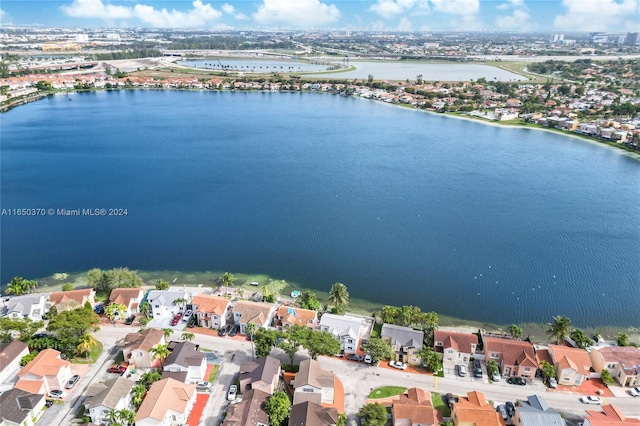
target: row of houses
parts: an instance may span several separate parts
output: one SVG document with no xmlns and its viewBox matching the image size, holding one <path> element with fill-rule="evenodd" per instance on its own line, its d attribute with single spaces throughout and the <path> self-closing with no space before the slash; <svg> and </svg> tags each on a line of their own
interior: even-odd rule
<svg viewBox="0 0 640 426">
<path fill-rule="evenodd" d="M 71 310 L 83 306 L 88 302 L 92 307 L 96 305 L 95 296 L 95 291 L 92 289 L 79 289 L 81 290 L 62 291 L 47 293 L 36 293 L 18 296 L 3 296 L 0 299 L 0 318 L 4 317 L 11 318 L 27 318 L 37 322 L 44 319 L 46 314 L 54 307 L 57 311 L 66 310 Z"/>
</svg>

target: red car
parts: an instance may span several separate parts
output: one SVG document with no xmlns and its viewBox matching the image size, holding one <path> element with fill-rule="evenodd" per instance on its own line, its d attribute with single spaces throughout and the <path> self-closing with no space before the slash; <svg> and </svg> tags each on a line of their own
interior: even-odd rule
<svg viewBox="0 0 640 426">
<path fill-rule="evenodd" d="M 123 374 L 127 369 L 127 367 L 120 365 L 112 365 L 108 370 L 109 373 L 114 373 Z"/>
<path fill-rule="evenodd" d="M 171 325 L 174 326 L 178 324 L 183 314 L 179 313 L 175 315 L 171 322 Z"/>
</svg>

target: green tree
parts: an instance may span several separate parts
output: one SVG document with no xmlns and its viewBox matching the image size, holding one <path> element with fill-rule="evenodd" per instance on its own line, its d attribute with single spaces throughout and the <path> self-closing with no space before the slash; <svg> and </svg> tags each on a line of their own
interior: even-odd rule
<svg viewBox="0 0 640 426">
<path fill-rule="evenodd" d="M 385 426 L 387 421 L 387 414 L 386 410 L 384 406 L 378 403 L 368 404 L 362 406 L 358 413 L 358 417 L 360 418 L 360 424 L 363 426 Z"/>
<path fill-rule="evenodd" d="M 32 350 L 31 352 L 21 358 L 20 362 L 20 366 L 25 366 L 31 361 L 38 355 L 39 351 L 35 350 Z"/>
<path fill-rule="evenodd" d="M 150 305 L 148 301 L 145 301 L 139 305 L 139 311 L 145 315 L 145 317 L 147 317 L 150 311 Z"/>
<path fill-rule="evenodd" d="M 521 337 L 522 335 L 522 329 L 518 326 L 514 324 L 512 324 L 508 326 L 508 330 L 512 337 L 517 338 Z"/>
<path fill-rule="evenodd" d="M 159 279 L 155 286 L 156 289 L 159 290 L 167 290 L 169 287 L 169 283 L 166 281 L 162 279 Z"/>
<path fill-rule="evenodd" d="M 223 286 L 228 287 L 232 287 L 236 280 L 236 278 L 232 273 L 226 272 L 219 279 Z"/>
<path fill-rule="evenodd" d="M 41 80 L 36 83 L 36 87 L 38 90 L 49 91 L 47 90 L 52 90 L 52 86 L 51 83 L 45 80 Z"/>
<path fill-rule="evenodd" d="M 629 346 L 629 336 L 628 334 L 623 332 L 619 332 L 616 336 L 616 341 L 618 346 Z"/>
<path fill-rule="evenodd" d="M 607 369 L 603 369 L 601 372 L 601 380 L 605 385 L 609 386 L 614 384 L 614 380 L 613 378 Z"/>
<path fill-rule="evenodd" d="M 186 304 L 187 300 L 183 298 L 177 298 L 173 300 L 172 304 L 178 307 L 178 309 L 182 310 Z"/>
<path fill-rule="evenodd" d="M 29 293 L 36 288 L 38 284 L 37 281 L 31 280 L 27 280 L 21 277 L 14 277 L 7 285 L 5 291 L 6 294 L 11 294 L 16 296 L 23 295 Z"/>
<path fill-rule="evenodd" d="M 316 296 L 312 291 L 306 290 L 298 297 L 298 302 L 301 308 L 306 309 L 314 310 L 318 310 L 321 305 Z"/>
<path fill-rule="evenodd" d="M 140 376 L 139 384 L 145 387 L 146 390 L 149 390 L 152 384 L 157 381 L 161 380 L 161 374 L 159 371 L 155 370 L 151 370 L 142 374 L 141 378 Z"/>
<path fill-rule="evenodd" d="M 131 271 L 127 268 L 117 268 L 107 271 L 95 268 L 87 272 L 87 279 L 90 286 L 94 288 L 99 292 L 108 293 L 114 288 L 134 288 L 141 287 L 143 283 L 142 279 L 138 275 L 136 271 Z"/>
<path fill-rule="evenodd" d="M 569 335 L 571 328 L 571 323 L 570 319 L 564 316 L 553 317 L 554 323 L 549 324 L 549 328 L 546 333 L 551 337 L 556 339 L 557 344 L 561 344 Z"/>
<path fill-rule="evenodd" d="M 380 338 L 371 338 L 363 344 L 362 343 L 362 348 L 365 353 L 370 355 L 374 364 L 382 360 L 389 359 L 393 356 L 393 353 L 390 346 L 384 341 Z"/>
<path fill-rule="evenodd" d="M 367 81 L 370 86 L 373 83 L 374 79 L 374 75 L 370 74 L 369 74 L 367 78 Z"/>
<path fill-rule="evenodd" d="M 339 412 L 337 421 L 336 426 L 346 426 L 347 424 L 347 417 L 345 413 L 340 413 Z"/>
<path fill-rule="evenodd" d="M 269 417 L 269 421 L 272 426 L 279 426 L 284 424 L 289 415 L 289 411 L 291 403 L 286 393 L 282 391 L 277 391 L 270 397 L 269 397 L 265 403 L 265 410 Z"/>
<path fill-rule="evenodd" d="M 97 341 L 92 335 L 87 333 L 82 336 L 79 340 L 77 347 L 78 355 L 85 354 L 87 359 L 88 359 L 92 347 L 96 345 Z"/>
<path fill-rule="evenodd" d="M 540 368 L 543 378 L 543 379 L 552 378 L 556 378 L 556 374 L 554 366 L 549 363 L 548 362 L 543 360 L 540 364 Z"/>
<path fill-rule="evenodd" d="M 159 359 L 161 367 L 163 366 L 164 360 L 168 357 L 170 353 L 166 344 L 158 344 L 153 347 L 149 351 L 152 356 L 152 359 Z"/>
<path fill-rule="evenodd" d="M 132 425 L 135 421 L 136 413 L 130 410 L 126 409 L 122 409 L 117 411 L 117 417 L 121 425 L 128 426 Z"/>
<path fill-rule="evenodd" d="M 136 411 L 137 411 L 142 403 L 144 396 L 147 391 L 147 389 L 144 385 L 140 384 L 136 384 L 131 390 L 132 398 L 132 402 Z"/>
<path fill-rule="evenodd" d="M 254 338 L 256 357 L 260 358 L 269 355 L 277 340 L 279 336 L 276 330 L 267 329 L 263 328 L 259 328 L 256 333 Z"/>
<path fill-rule="evenodd" d="M 569 337 L 573 340 L 578 348 L 584 349 L 594 344 L 593 340 L 586 336 L 586 335 L 581 329 L 575 329 L 571 331 L 571 332 Z"/>
<path fill-rule="evenodd" d="M 111 323 L 114 324 L 116 317 L 120 318 L 125 311 L 127 309 L 125 305 L 116 303 L 109 303 L 104 309 L 104 315 L 111 320 Z"/>
<path fill-rule="evenodd" d="M 327 331 L 323 330 L 321 331 L 313 331 L 309 333 L 308 338 L 303 344 L 303 345 L 308 351 L 314 361 L 320 355 L 333 355 L 339 352 L 341 348 L 341 344 L 337 337 L 336 337 Z"/>
<path fill-rule="evenodd" d="M 0 319 L 0 341 L 8 341 L 13 340 L 14 336 L 17 336 L 19 340 L 26 342 L 30 340 L 33 334 L 43 327 L 44 323 L 43 321 L 34 321 L 29 318 L 16 318 L 4 317 Z"/>
<path fill-rule="evenodd" d="M 349 294 L 345 285 L 341 283 L 337 282 L 338 283 L 334 283 L 329 293 L 329 301 L 338 309 L 343 308 L 347 306 L 349 302 Z"/>
<path fill-rule="evenodd" d="M 424 345 L 418 353 L 423 362 L 430 371 L 434 373 L 438 373 L 443 370 L 442 362 L 440 358 L 436 352 L 429 346 Z"/>
<path fill-rule="evenodd" d="M 255 359 L 255 349 L 254 340 L 257 329 L 256 325 L 253 323 L 249 323 L 245 325 L 245 334 L 248 336 L 251 343 L 252 351 L 252 359 L 256 360 Z"/>
<path fill-rule="evenodd" d="M 69 291 L 73 290 L 73 284 L 69 283 L 63 283 L 62 286 L 62 291 Z"/>
<path fill-rule="evenodd" d="M 162 331 L 165 339 L 167 339 L 172 335 L 173 331 L 173 329 L 169 328 L 163 328 Z"/>
<path fill-rule="evenodd" d="M 181 339 L 189 342 L 194 340 L 195 338 L 195 334 L 193 333 L 187 332 L 183 332 L 181 335 Z"/>
<path fill-rule="evenodd" d="M 107 421 L 108 421 L 110 425 L 118 425 L 119 420 L 117 412 L 115 409 L 111 409 L 107 414 Z"/>
<path fill-rule="evenodd" d="M 77 308 L 73 310 L 61 312 L 49 320 L 47 330 L 50 331 L 59 346 L 58 350 L 64 353 L 71 358 L 76 352 L 80 340 L 85 334 L 99 330 L 99 325 L 100 319 L 89 306 Z"/>
<path fill-rule="evenodd" d="M 487 370 L 488 374 L 490 377 L 494 375 L 499 374 L 499 368 L 495 360 L 489 360 L 487 363 Z"/>
</svg>

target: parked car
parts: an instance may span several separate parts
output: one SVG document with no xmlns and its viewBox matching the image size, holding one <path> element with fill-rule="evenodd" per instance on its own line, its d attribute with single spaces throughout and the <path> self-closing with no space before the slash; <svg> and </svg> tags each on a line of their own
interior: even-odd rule
<svg viewBox="0 0 640 426">
<path fill-rule="evenodd" d="M 458 375 L 461 377 L 465 377 L 467 373 L 467 370 L 465 365 L 461 364 L 459 365 L 457 365 L 457 367 Z"/>
<path fill-rule="evenodd" d="M 448 408 L 452 408 L 454 403 L 456 402 L 455 398 L 452 393 L 447 393 L 444 398 L 444 402 L 450 407 Z"/>
<path fill-rule="evenodd" d="M 513 416 L 515 413 L 515 406 L 513 402 L 509 401 L 508 400 L 505 405 L 507 413 L 509 416 Z"/>
<path fill-rule="evenodd" d="M 234 337 L 236 335 L 240 328 L 240 325 L 237 324 L 233 326 L 233 327 L 229 333 L 229 337 Z"/>
<path fill-rule="evenodd" d="M 364 360 L 364 357 L 358 354 L 349 354 L 347 357 L 348 360 L 356 361 L 360 362 Z"/>
<path fill-rule="evenodd" d="M 73 375 L 67 383 L 65 387 L 66 389 L 70 389 L 73 388 L 73 387 L 79 379 L 81 377 L 78 375 Z"/>
<path fill-rule="evenodd" d="M 193 312 L 190 308 L 189 310 L 186 311 L 182 319 L 183 322 L 187 322 L 190 318 Z"/>
<path fill-rule="evenodd" d="M 603 404 L 603 400 L 599 397 L 593 396 L 583 396 L 585 397 L 580 397 L 579 401 L 585 404 L 601 405 Z"/>
<path fill-rule="evenodd" d="M 211 389 L 211 383 L 206 381 L 200 381 L 196 382 L 196 390 L 198 391 L 209 392 Z"/>
<path fill-rule="evenodd" d="M 373 362 L 372 359 L 371 355 L 370 354 L 366 354 L 364 358 L 364 363 L 371 364 Z"/>
<path fill-rule="evenodd" d="M 637 387 L 630 389 L 627 391 L 629 395 L 630 395 L 633 397 L 640 397 L 640 386 L 638 387 Z"/>
<path fill-rule="evenodd" d="M 125 319 L 125 325 L 131 325 L 135 319 L 135 315 L 132 315 Z"/>
<path fill-rule="evenodd" d="M 526 385 L 526 380 L 520 377 L 515 377 L 507 379 L 507 383 L 515 385 L 519 385 L 522 386 Z"/>
<path fill-rule="evenodd" d="M 406 370 L 407 366 L 407 364 L 399 361 L 390 360 L 392 361 L 389 361 L 389 366 L 393 367 L 394 368 L 402 370 Z"/>
<path fill-rule="evenodd" d="M 480 360 L 475 359 L 473 362 L 473 369 L 474 377 L 478 378 L 482 378 L 483 376 Z"/>
<path fill-rule="evenodd" d="M 127 369 L 125 366 L 119 365 L 113 365 L 107 370 L 110 374 L 111 373 L 123 374 Z"/>
<path fill-rule="evenodd" d="M 549 377 L 547 381 L 549 387 L 554 389 L 557 388 L 558 384 L 556 379 L 552 377 Z"/>
<path fill-rule="evenodd" d="M 94 312 L 99 315 L 104 314 L 104 304 L 97 304 L 94 308 Z"/>
<path fill-rule="evenodd" d="M 52 398 L 59 398 L 61 399 L 66 397 L 67 395 L 67 393 L 61 390 L 52 390 L 48 392 L 48 396 Z"/>
<path fill-rule="evenodd" d="M 182 314 L 181 313 L 177 313 L 173 318 L 171 322 L 171 325 L 174 326 L 178 324 L 182 316 Z"/>
<path fill-rule="evenodd" d="M 501 404 L 496 407 L 496 411 L 500 413 L 502 417 L 505 421 L 508 420 L 509 417 L 507 413 L 505 405 Z"/>
<path fill-rule="evenodd" d="M 491 380 L 494 382 L 499 382 L 500 380 L 500 374 L 498 373 L 493 373 L 491 376 Z"/>
<path fill-rule="evenodd" d="M 193 328 L 197 326 L 197 319 L 195 316 L 189 321 L 188 326 L 188 328 Z"/>
<path fill-rule="evenodd" d="M 232 401 L 236 399 L 237 393 L 237 386 L 235 385 L 231 385 L 228 392 L 227 396 L 227 400 Z"/>
<path fill-rule="evenodd" d="M 221 328 L 218 331 L 218 335 L 221 336 L 225 336 L 227 332 L 227 327 L 225 326 Z"/>
</svg>

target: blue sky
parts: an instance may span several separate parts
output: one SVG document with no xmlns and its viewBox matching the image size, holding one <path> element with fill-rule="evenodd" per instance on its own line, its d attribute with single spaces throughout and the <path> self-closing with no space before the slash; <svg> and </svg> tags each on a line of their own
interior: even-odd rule
<svg viewBox="0 0 640 426">
<path fill-rule="evenodd" d="M 450 30 L 500 30 L 562 32 L 583 31 L 600 31 L 623 32 L 640 30 L 640 0 L 228 0 L 224 1 L 212 0 L 3 0 L 0 4 L 0 24 L 7 25 L 88 26 L 166 28 L 249 29 L 330 29 L 427 31 Z"/>
</svg>

